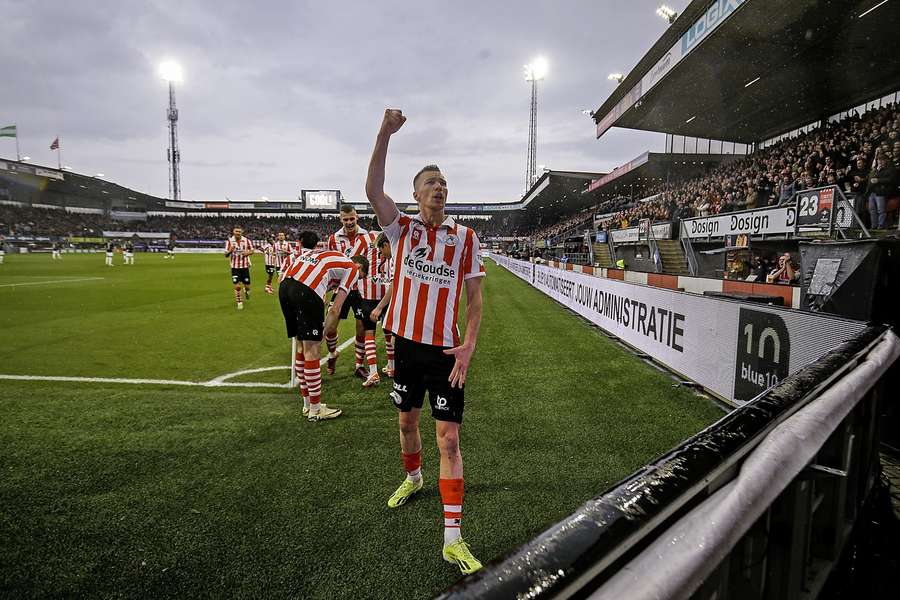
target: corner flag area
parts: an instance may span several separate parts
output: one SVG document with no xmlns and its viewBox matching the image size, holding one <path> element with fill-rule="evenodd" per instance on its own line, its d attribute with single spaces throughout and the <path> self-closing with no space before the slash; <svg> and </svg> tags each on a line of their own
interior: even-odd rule
<svg viewBox="0 0 900 600">
<path fill-rule="evenodd" d="M 6 263 L 0 287 L 0 445 L 0 593 L 4 596 L 229 596 L 331 598 L 436 596 L 459 578 L 459 570 L 441 560 L 441 501 L 437 486 L 438 452 L 423 415 L 423 491 L 401 509 L 388 509 L 386 500 L 404 475 L 397 442 L 397 413 L 389 397 L 390 379 L 369 390 L 353 374 L 353 343 L 342 352 L 335 375 L 323 377 L 323 401 L 345 411 L 340 419 L 312 424 L 302 417 L 298 390 L 289 388 L 290 347 L 276 297 L 264 294 L 261 265 L 253 266 L 254 290 L 243 311 L 235 311 L 227 270 L 220 256 L 187 255 L 170 262 L 155 254 L 144 254 L 135 266 L 104 267 L 100 255 L 67 255 L 62 262 L 26 254 Z M 592 326 L 492 262 L 484 286 L 484 321 L 469 377 L 463 437 L 466 465 L 466 538 L 484 561 L 503 555 L 723 414 L 717 406 L 615 344 Z M 340 342 L 353 338 L 352 319 L 341 323 Z"/>
</svg>

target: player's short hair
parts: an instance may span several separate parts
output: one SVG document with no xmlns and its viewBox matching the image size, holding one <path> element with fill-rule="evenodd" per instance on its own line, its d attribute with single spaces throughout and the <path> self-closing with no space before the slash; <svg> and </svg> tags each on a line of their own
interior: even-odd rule
<svg viewBox="0 0 900 600">
<path fill-rule="evenodd" d="M 431 171 L 435 171 L 440 172 L 440 168 L 435 164 L 428 164 L 418 171 L 418 173 L 414 176 L 413 181 L 413 185 L 414 191 L 417 187 L 417 183 L 419 178 L 423 173 Z"/>
<path fill-rule="evenodd" d="M 343 214 L 348 214 L 356 212 L 356 211 L 355 207 L 351 204 L 342 204 L 340 207 L 340 213 Z"/>
<path fill-rule="evenodd" d="M 385 233 L 381 232 L 377 237 L 376 239 L 376 243 L 375 244 L 377 248 L 381 248 L 384 244 L 389 244 L 389 241 Z"/>
<path fill-rule="evenodd" d="M 310 231 L 302 231 L 299 236 L 300 243 L 302 248 L 307 249 L 314 249 L 318 244 L 320 239 L 317 233 Z"/>
<path fill-rule="evenodd" d="M 369 268 L 369 262 L 364 256 L 360 255 L 356 255 L 351 258 L 351 261 L 359 265 L 359 269 L 362 275 L 367 277 Z"/>
</svg>

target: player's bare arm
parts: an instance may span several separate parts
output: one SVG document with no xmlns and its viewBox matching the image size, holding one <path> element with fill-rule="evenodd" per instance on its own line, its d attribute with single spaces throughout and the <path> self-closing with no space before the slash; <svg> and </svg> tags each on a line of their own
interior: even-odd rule
<svg viewBox="0 0 900 600">
<path fill-rule="evenodd" d="M 376 306 L 373 310 L 370 315 L 370 319 L 373 321 L 377 321 L 379 320 L 384 309 L 389 302 L 392 291 L 393 282 L 388 285 L 383 297 Z"/>
<path fill-rule="evenodd" d="M 385 169 L 388 145 L 391 136 L 399 130 L 406 120 L 399 109 L 386 109 L 381 127 L 377 136 L 375 145 L 369 165 L 366 183 L 366 194 L 377 216 L 379 224 L 383 227 L 388 225 L 395 220 L 399 212 L 394 202 L 384 191 Z"/>
<path fill-rule="evenodd" d="M 324 323 L 324 336 L 331 337 L 337 334 L 337 328 L 340 318 L 340 311 L 348 294 L 345 289 L 341 288 L 337 290 L 334 296 L 333 302 L 326 315 Z"/>
<path fill-rule="evenodd" d="M 465 280 L 465 285 L 467 300 L 465 337 L 461 345 L 444 351 L 444 354 L 455 355 L 455 364 L 448 379 L 452 387 L 462 387 L 465 383 L 467 371 L 476 346 L 482 315 L 482 304 L 481 277 L 476 277 Z"/>
</svg>

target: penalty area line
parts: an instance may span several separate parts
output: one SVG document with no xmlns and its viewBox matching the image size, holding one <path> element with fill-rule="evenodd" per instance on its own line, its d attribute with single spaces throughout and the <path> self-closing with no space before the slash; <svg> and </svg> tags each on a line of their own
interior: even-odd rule
<svg viewBox="0 0 900 600">
<path fill-rule="evenodd" d="M 117 378 L 89 377 L 22 375 L 0 374 L 0 380 L 35 381 L 90 383 L 105 383 L 139 385 L 159 385 L 205 387 L 248 387 L 279 388 L 288 389 L 291 385 L 274 383 L 256 382 L 218 382 L 208 381 L 204 382 L 180 380 L 155 379 Z"/>
<path fill-rule="evenodd" d="M 204 383 L 213 386 L 223 384 L 228 380 L 238 376 L 256 373 L 285 369 L 291 369 L 293 365 L 286 365 L 282 366 L 266 367 L 241 370 L 220 375 Z M 355 341 L 355 336 L 346 340 L 336 348 L 338 352 L 342 351 Z M 320 366 L 324 365 L 327 361 L 327 357 L 320 359 Z M 289 388 L 291 384 L 286 384 Z"/>
</svg>

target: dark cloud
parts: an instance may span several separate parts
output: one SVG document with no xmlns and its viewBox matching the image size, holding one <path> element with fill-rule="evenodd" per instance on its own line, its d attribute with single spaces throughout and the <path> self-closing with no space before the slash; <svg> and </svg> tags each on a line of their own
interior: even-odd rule
<svg viewBox="0 0 900 600">
<path fill-rule="evenodd" d="M 111 180 L 150 193 L 166 195 L 166 87 L 154 71 L 163 58 L 177 58 L 185 68 L 185 82 L 176 88 L 186 198 L 295 197 L 301 188 L 339 187 L 352 199 L 361 200 L 368 156 L 385 106 L 402 107 L 410 120 L 392 144 L 387 184 L 399 198 L 407 195 L 410 175 L 426 162 L 438 162 L 448 172 L 454 201 L 511 201 L 521 195 L 527 134 L 529 88 L 522 78 L 522 65 L 539 52 L 549 57 L 552 72 L 540 88 L 538 162 L 557 169 L 608 170 L 661 142 L 649 134 L 613 131 L 602 142 L 593 139 L 593 124 L 580 110 L 597 108 L 612 89 L 605 76 L 612 71 L 627 72 L 662 32 L 664 25 L 652 14 L 656 3 L 644 1 L 525 1 L 518 3 L 434 2 L 177 2 L 43 2 L 0 0 L 4 23 L 0 54 L 6 58 L 0 125 L 19 124 L 23 150 L 43 164 L 56 163 L 48 144 L 59 134 L 65 160 L 80 172 L 104 172 Z M 11 143 L 0 139 L 0 155 L 11 156 Z"/>
</svg>

